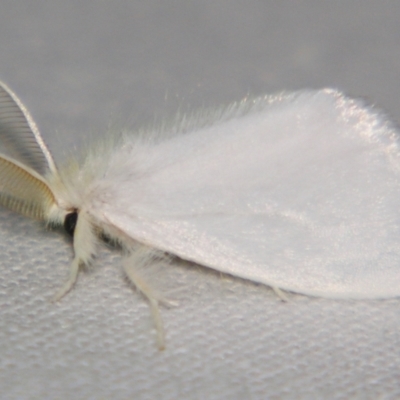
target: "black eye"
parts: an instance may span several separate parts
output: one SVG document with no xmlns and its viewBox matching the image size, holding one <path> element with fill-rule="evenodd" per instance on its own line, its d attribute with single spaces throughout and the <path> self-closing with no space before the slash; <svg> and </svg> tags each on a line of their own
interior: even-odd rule
<svg viewBox="0 0 400 400">
<path fill-rule="evenodd" d="M 75 228 L 77 223 L 78 215 L 79 214 L 75 211 L 66 215 L 64 222 L 64 228 L 69 235 L 73 237 Z"/>
</svg>

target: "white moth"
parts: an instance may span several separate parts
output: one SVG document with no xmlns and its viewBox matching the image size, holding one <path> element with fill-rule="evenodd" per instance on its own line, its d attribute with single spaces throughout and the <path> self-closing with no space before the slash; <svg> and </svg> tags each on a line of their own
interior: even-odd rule
<svg viewBox="0 0 400 400">
<path fill-rule="evenodd" d="M 384 116 L 375 110 L 334 90 L 305 91 L 242 101 L 211 115 L 187 119 L 168 130 L 125 135 L 94 148 L 83 162 L 74 162 L 62 170 L 57 168 L 31 116 L 16 95 L 5 84 L 0 86 L 0 203 L 27 216 L 43 220 L 50 224 L 62 224 L 73 237 L 74 256 L 69 278 L 55 298 L 60 299 L 75 283 L 80 267 L 91 262 L 102 234 L 118 241 L 127 253 L 123 266 L 128 278 L 148 298 L 156 323 L 160 348 L 164 343 L 163 329 L 158 309 L 159 298 L 137 270 L 165 254 L 173 255 L 222 272 L 268 285 L 276 289 L 332 298 L 386 298 L 400 295 L 400 158 L 398 134 Z"/>
</svg>

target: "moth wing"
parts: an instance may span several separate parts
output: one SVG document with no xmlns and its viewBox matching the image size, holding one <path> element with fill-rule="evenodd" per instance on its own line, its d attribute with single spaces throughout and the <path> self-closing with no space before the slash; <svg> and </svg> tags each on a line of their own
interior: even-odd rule
<svg viewBox="0 0 400 400">
<path fill-rule="evenodd" d="M 400 197 L 400 159 L 397 135 L 383 116 L 359 102 L 329 89 L 264 99 L 242 116 L 239 111 L 229 119 L 217 122 L 212 126 L 147 147 L 136 146 L 127 159 L 118 153 L 103 183 L 98 185 L 97 201 L 90 211 L 105 224 L 140 242 L 213 269 L 283 289 L 309 295 L 342 298 L 382 298 L 400 295 L 400 214 L 398 205 Z"/>
<path fill-rule="evenodd" d="M 33 170 L 43 177 L 48 173 L 56 174 L 56 168 L 51 155 L 45 144 L 33 119 L 27 109 L 15 94 L 4 83 L 0 82 L 0 153 L 4 155 L 9 159 L 15 160 Z"/>
</svg>

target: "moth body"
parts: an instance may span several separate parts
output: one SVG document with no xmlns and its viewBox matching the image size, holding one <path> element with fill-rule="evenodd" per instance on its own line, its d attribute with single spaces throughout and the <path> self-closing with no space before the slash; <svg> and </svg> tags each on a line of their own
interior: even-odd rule
<svg viewBox="0 0 400 400">
<path fill-rule="evenodd" d="M 400 215 L 398 204 L 400 196 L 400 158 L 398 133 L 383 114 L 357 100 L 331 89 L 274 95 L 240 102 L 206 115 L 194 115 L 167 129 L 121 134 L 94 146 L 82 161 L 75 160 L 58 169 L 31 116 L 16 95 L 4 84 L 0 83 L 0 204 L 27 216 L 64 227 L 73 238 L 74 258 L 71 264 L 69 278 L 56 296 L 58 300 L 72 288 L 81 267 L 92 262 L 103 235 L 119 243 L 125 255 L 123 268 L 130 280 L 148 299 L 157 328 L 159 347 L 164 347 L 164 335 L 158 305 L 161 300 L 139 271 L 156 262 L 168 263 L 168 254 L 226 273 L 269 285 L 278 293 L 284 290 L 311 295 L 336 298 L 384 298 L 400 296 Z"/>
</svg>

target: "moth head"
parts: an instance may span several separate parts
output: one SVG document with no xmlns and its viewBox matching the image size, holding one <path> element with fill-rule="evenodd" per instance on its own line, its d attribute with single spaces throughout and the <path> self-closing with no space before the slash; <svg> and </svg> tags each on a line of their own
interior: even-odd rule
<svg viewBox="0 0 400 400">
<path fill-rule="evenodd" d="M 71 174 L 74 178 L 79 171 L 77 164 L 72 163 L 69 179 L 61 178 L 50 152 L 46 146 L 34 121 L 26 108 L 16 95 L 4 83 L 0 82 L 0 205 L 34 219 L 45 221 L 48 225 L 63 225 L 68 234 L 74 237 L 73 241 L 75 256 L 73 264 L 76 272 L 81 264 L 88 264 L 96 251 L 96 234 L 90 217 L 88 213 L 78 208 L 82 203 L 79 188 L 87 186 L 85 181 L 78 189 L 71 182 Z M 66 293 L 71 286 L 67 286 L 62 293 Z"/>
</svg>

